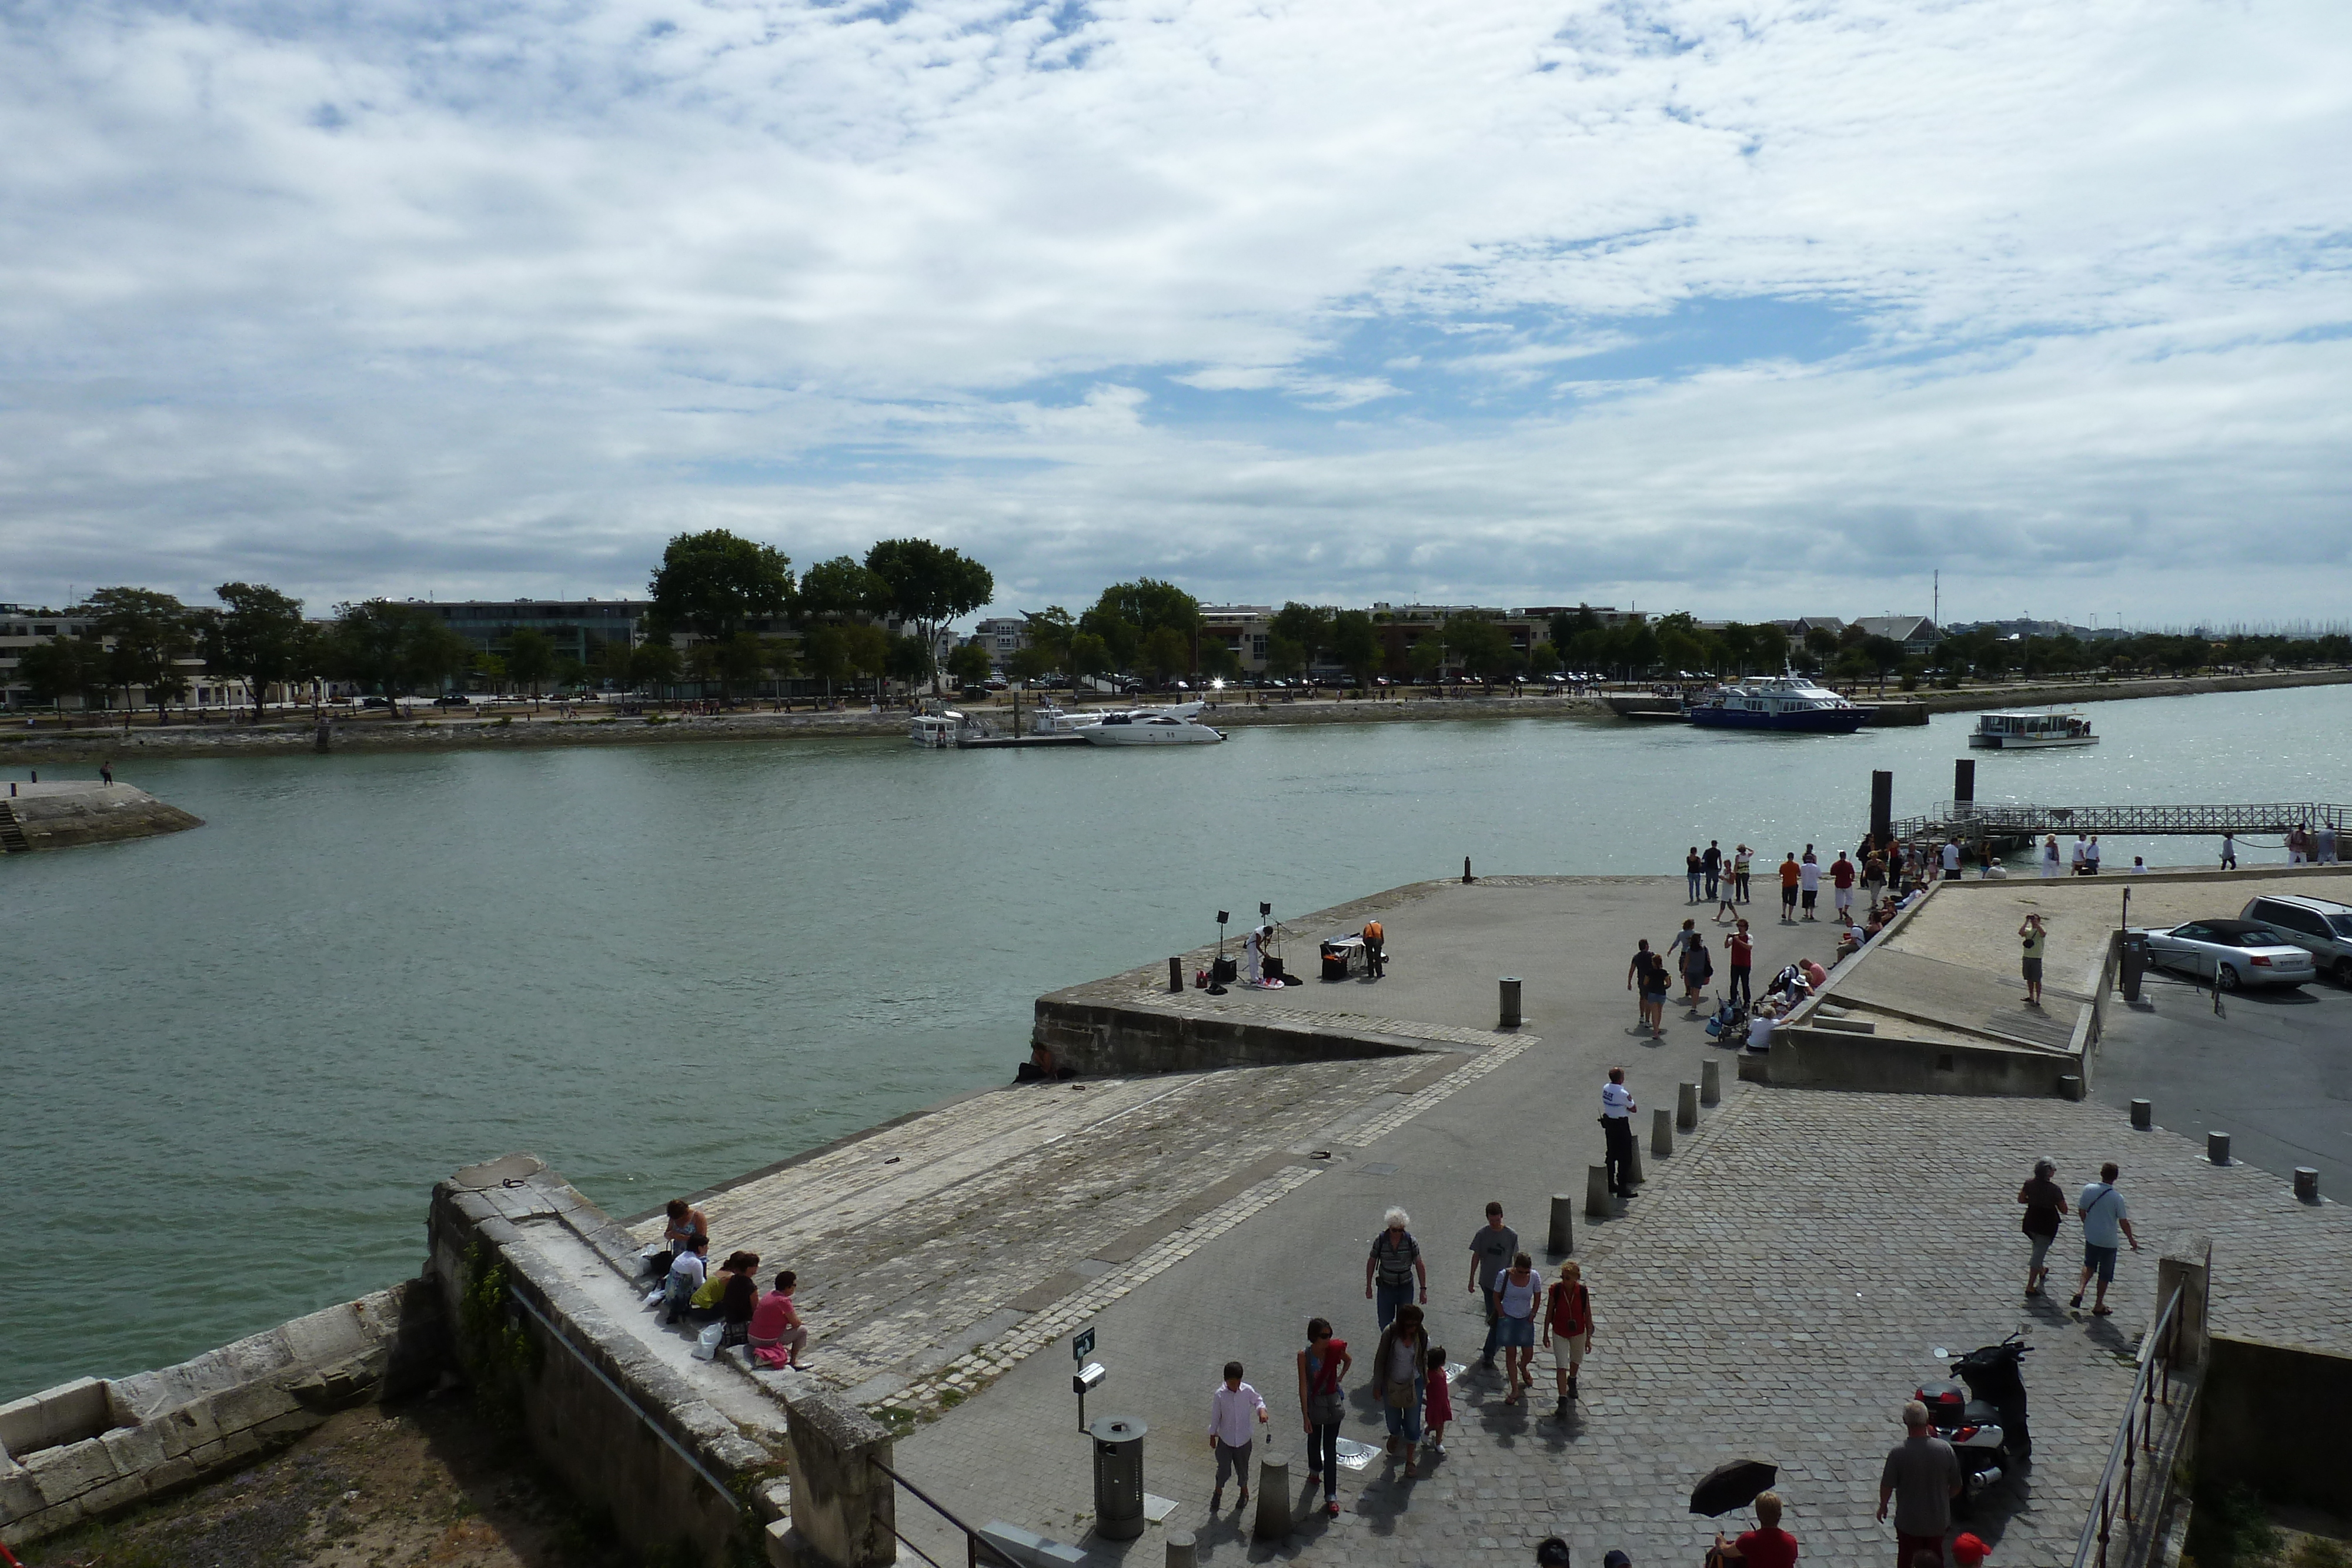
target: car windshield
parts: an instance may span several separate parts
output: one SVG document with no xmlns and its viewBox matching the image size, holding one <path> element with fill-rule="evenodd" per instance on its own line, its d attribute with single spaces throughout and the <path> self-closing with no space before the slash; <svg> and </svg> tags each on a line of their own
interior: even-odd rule
<svg viewBox="0 0 2352 1568">
<path fill-rule="evenodd" d="M 2333 933 L 2339 938 L 2352 940 L 2352 914 L 2332 915 L 2326 917 Z"/>
<path fill-rule="evenodd" d="M 2247 948 L 2267 948 L 2289 945 L 2275 934 L 2265 930 L 2220 934 L 2215 940 L 2221 943 Z"/>
</svg>

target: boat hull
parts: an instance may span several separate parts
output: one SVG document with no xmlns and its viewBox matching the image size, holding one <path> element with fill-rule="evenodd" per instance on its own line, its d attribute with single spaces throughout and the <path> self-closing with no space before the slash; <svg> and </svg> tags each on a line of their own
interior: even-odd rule
<svg viewBox="0 0 2352 1568">
<path fill-rule="evenodd" d="M 1122 747 L 1213 744 L 1223 740 L 1222 733 L 1204 726 L 1141 724 L 1117 726 L 1097 725 L 1083 727 L 1075 732 L 1089 744 L 1106 747 Z"/>
<path fill-rule="evenodd" d="M 1692 708 L 1688 721 L 1697 727 L 1748 732 L 1804 734 L 1853 734 L 1862 727 L 1870 716 L 1869 709 L 1859 707 L 1824 708 L 1780 712 L 1758 712 L 1750 710 L 1703 706 Z"/>
</svg>

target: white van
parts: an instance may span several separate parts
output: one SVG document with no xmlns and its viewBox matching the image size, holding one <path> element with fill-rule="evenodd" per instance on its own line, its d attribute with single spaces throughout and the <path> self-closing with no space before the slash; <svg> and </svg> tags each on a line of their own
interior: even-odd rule
<svg viewBox="0 0 2352 1568">
<path fill-rule="evenodd" d="M 2263 924 L 2291 944 L 2313 952 L 2316 967 L 2341 985 L 2352 987 L 2352 905 L 2300 895 L 2266 895 L 2248 901 L 2240 918 Z"/>
</svg>

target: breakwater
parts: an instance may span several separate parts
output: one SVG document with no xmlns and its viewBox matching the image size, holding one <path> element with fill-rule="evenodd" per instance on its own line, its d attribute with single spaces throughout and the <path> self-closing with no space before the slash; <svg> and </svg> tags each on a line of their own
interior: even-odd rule
<svg viewBox="0 0 2352 1568">
<path fill-rule="evenodd" d="M 203 825 L 200 819 L 130 785 L 83 780 L 12 783 L 6 797 L 0 800 L 0 853 L 121 841 L 180 831 Z"/>
</svg>

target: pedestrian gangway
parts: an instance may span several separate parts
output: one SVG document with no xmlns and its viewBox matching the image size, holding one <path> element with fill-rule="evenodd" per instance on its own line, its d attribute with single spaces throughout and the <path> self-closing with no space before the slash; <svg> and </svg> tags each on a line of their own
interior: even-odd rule
<svg viewBox="0 0 2352 1568">
<path fill-rule="evenodd" d="M 2106 835 L 2240 836 L 2281 834 L 2298 827 L 2315 831 L 2324 823 L 2333 828 L 2340 840 L 2352 823 L 2352 806 L 2318 802 L 2246 804 L 2083 806 L 2001 804 L 1962 800 L 1940 802 L 1929 814 L 1895 821 L 1892 827 L 1897 841 L 2027 841 L 2053 833 L 2092 833 Z"/>
</svg>

